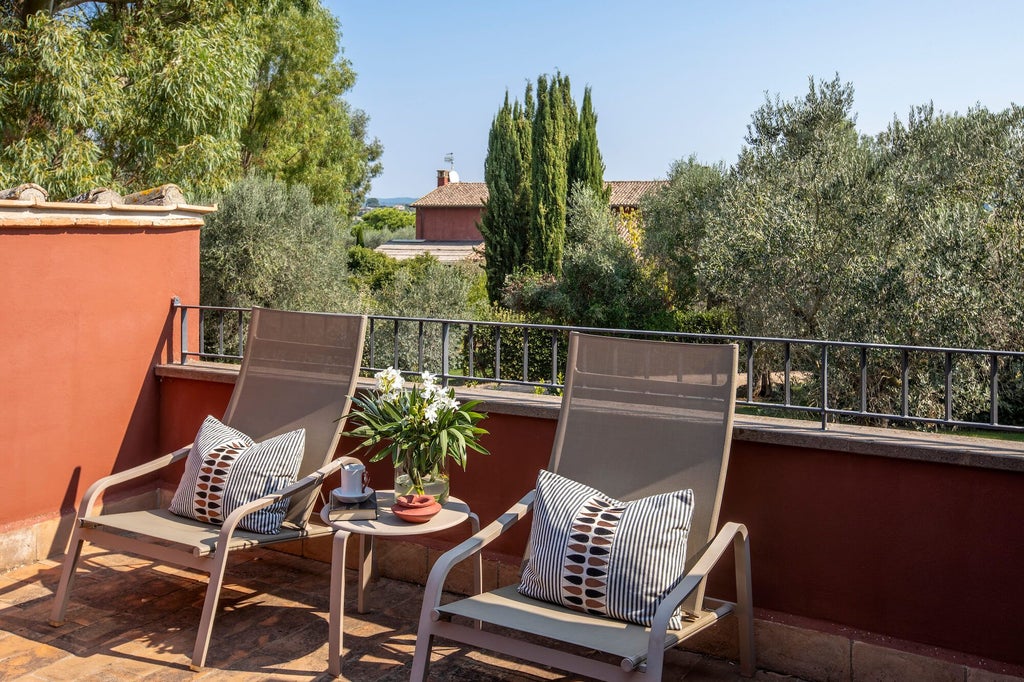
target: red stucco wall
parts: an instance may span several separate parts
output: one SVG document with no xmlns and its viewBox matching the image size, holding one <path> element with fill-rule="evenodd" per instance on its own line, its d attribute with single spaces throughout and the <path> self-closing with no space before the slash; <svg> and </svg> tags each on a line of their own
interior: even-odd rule
<svg viewBox="0 0 1024 682">
<path fill-rule="evenodd" d="M 439 241 L 457 241 L 466 240 L 481 241 L 482 237 L 476 226 L 480 219 L 482 212 L 480 208 L 470 207 L 446 208 L 442 207 L 421 207 L 416 209 L 416 238 L 421 239 Z"/>
<path fill-rule="evenodd" d="M 159 390 L 152 366 L 168 357 L 173 295 L 189 303 L 199 300 L 198 256 L 199 223 L 191 227 L 0 227 L 0 440 L 3 450 L 0 483 L 0 526 L 16 526 L 24 520 L 52 517 L 77 505 L 85 488 L 99 477 L 150 459 L 157 454 Z"/>
<path fill-rule="evenodd" d="M 1024 521 L 1024 473 L 794 447 L 784 447 L 734 440 L 720 521 L 741 521 L 751 530 L 754 606 L 1016 664 L 1024 664 L 1020 619 L 1024 609 L 1024 583 L 1018 575 L 1024 560 L 1020 529 Z M 490 432 L 484 443 L 494 453 L 489 457 L 471 456 L 467 472 L 453 471 L 453 493 L 468 502 L 486 525 L 531 489 L 538 470 L 547 464 L 554 435 L 555 420 L 492 413 L 484 424 Z M 162 413 L 165 424 L 183 430 L 178 434 L 165 433 L 164 445 L 168 448 L 190 441 L 204 414 L 223 409 L 228 397 L 225 386 L 165 378 L 162 391 Z M 509 560 L 521 556 L 528 534 L 528 521 L 489 548 Z M 730 599 L 734 593 L 731 559 L 713 572 L 708 594 Z M 370 464 L 371 480 L 387 488 L 392 476 L 390 463 Z M 436 536 L 454 543 L 465 539 L 463 529 Z M 345 439 L 341 448 L 346 453 L 353 443 Z"/>
</svg>

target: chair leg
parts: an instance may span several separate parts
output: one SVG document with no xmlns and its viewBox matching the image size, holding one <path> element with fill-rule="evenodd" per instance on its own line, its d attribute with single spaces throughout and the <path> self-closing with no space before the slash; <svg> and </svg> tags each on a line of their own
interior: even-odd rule
<svg viewBox="0 0 1024 682">
<path fill-rule="evenodd" d="M 738 629 L 741 674 L 746 677 L 753 677 L 756 671 L 756 656 L 755 651 L 752 594 L 752 587 L 749 538 L 748 534 L 737 535 L 734 539 L 734 550 L 736 569 L 736 582 L 737 600 L 735 610 Z"/>
<path fill-rule="evenodd" d="M 427 668 L 429 664 L 433 640 L 433 636 L 428 627 L 424 627 L 422 619 L 418 630 L 416 644 L 410 676 L 410 682 L 424 682 L 426 678 Z"/>
<path fill-rule="evenodd" d="M 218 551 L 211 573 L 204 603 L 204 607 L 198 630 L 190 668 L 195 671 L 201 671 L 205 665 L 214 620 L 219 600 L 220 591 L 227 562 L 228 552 L 226 548 L 222 553 Z"/>
<path fill-rule="evenodd" d="M 51 612 L 50 625 L 58 627 L 64 624 L 69 596 L 75 581 L 77 565 L 80 559 L 84 541 L 81 537 L 80 526 L 76 524 L 74 528 L 67 552 L 64 559 L 61 576 L 55 596 L 55 600 Z"/>
</svg>

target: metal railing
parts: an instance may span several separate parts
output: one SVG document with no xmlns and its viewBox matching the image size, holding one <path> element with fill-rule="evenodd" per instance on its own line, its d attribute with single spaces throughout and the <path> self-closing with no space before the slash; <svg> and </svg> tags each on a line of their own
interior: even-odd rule
<svg viewBox="0 0 1024 682">
<path fill-rule="evenodd" d="M 1018 432 L 1024 432 L 1024 352 L 978 349 L 912 346 L 771 337 L 735 336 L 409 317 L 369 316 L 362 371 L 366 376 L 391 365 L 409 376 L 429 369 L 446 385 L 491 385 L 558 394 L 561 388 L 570 331 L 640 338 L 740 344 L 738 406 L 760 414 L 817 419 L 823 430 L 836 421 L 882 425 L 923 425 Z M 242 359 L 250 309 L 175 304 L 179 311 L 181 363 L 192 359 L 237 362 Z M 190 348 L 190 327 L 198 323 L 198 350 Z M 1001 411 L 1010 417 L 1000 421 Z"/>
</svg>

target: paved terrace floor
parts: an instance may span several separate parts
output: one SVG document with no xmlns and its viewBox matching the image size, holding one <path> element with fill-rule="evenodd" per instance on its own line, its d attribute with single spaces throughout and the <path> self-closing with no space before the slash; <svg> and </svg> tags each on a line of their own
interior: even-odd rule
<svg viewBox="0 0 1024 682">
<path fill-rule="evenodd" d="M 188 667 L 206 586 L 203 574 L 156 565 L 144 559 L 86 548 L 64 627 L 54 628 L 47 623 L 61 566 L 57 561 L 44 561 L 0 575 L 0 680 L 51 681 L 145 680 L 149 682 L 200 680 L 207 682 L 226 680 L 329 680 L 327 661 L 329 565 L 272 550 L 237 553 L 225 581 L 206 669 L 194 674 Z M 370 614 L 356 613 L 354 586 L 346 591 L 345 680 L 408 680 L 422 593 L 419 585 L 381 578 L 371 586 L 367 596 Z M 523 682 L 542 680 L 574 680 L 578 677 L 468 649 L 449 646 L 439 640 L 430 679 L 463 681 L 494 680 Z M 665 680 L 740 681 L 737 665 L 683 651 L 669 651 Z M 760 671 L 755 680 L 796 680 Z"/>
</svg>

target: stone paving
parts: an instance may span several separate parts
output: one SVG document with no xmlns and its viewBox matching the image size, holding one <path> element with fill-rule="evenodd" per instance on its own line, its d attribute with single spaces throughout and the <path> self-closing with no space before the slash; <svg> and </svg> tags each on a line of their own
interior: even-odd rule
<svg viewBox="0 0 1024 682">
<path fill-rule="evenodd" d="M 226 577 L 205 671 L 194 673 L 188 667 L 206 587 L 205 575 L 160 565 L 126 555 L 86 549 L 64 626 L 56 629 L 47 623 L 60 568 L 57 561 L 44 561 L 0 575 L 0 679 L 8 681 L 73 681 L 144 680 L 148 682 L 246 680 L 327 680 L 327 631 L 329 568 L 325 563 L 270 550 L 237 553 Z M 349 680 L 402 680 L 408 678 L 422 593 L 420 585 L 382 578 L 371 585 L 367 597 L 370 613 L 356 613 L 354 585 L 347 591 L 344 675 Z M 443 643 L 436 647 L 431 680 L 570 681 L 579 677 Z M 732 663 L 681 651 L 669 651 L 664 680 L 742 680 Z M 759 671 L 756 680 L 796 679 Z"/>
</svg>

